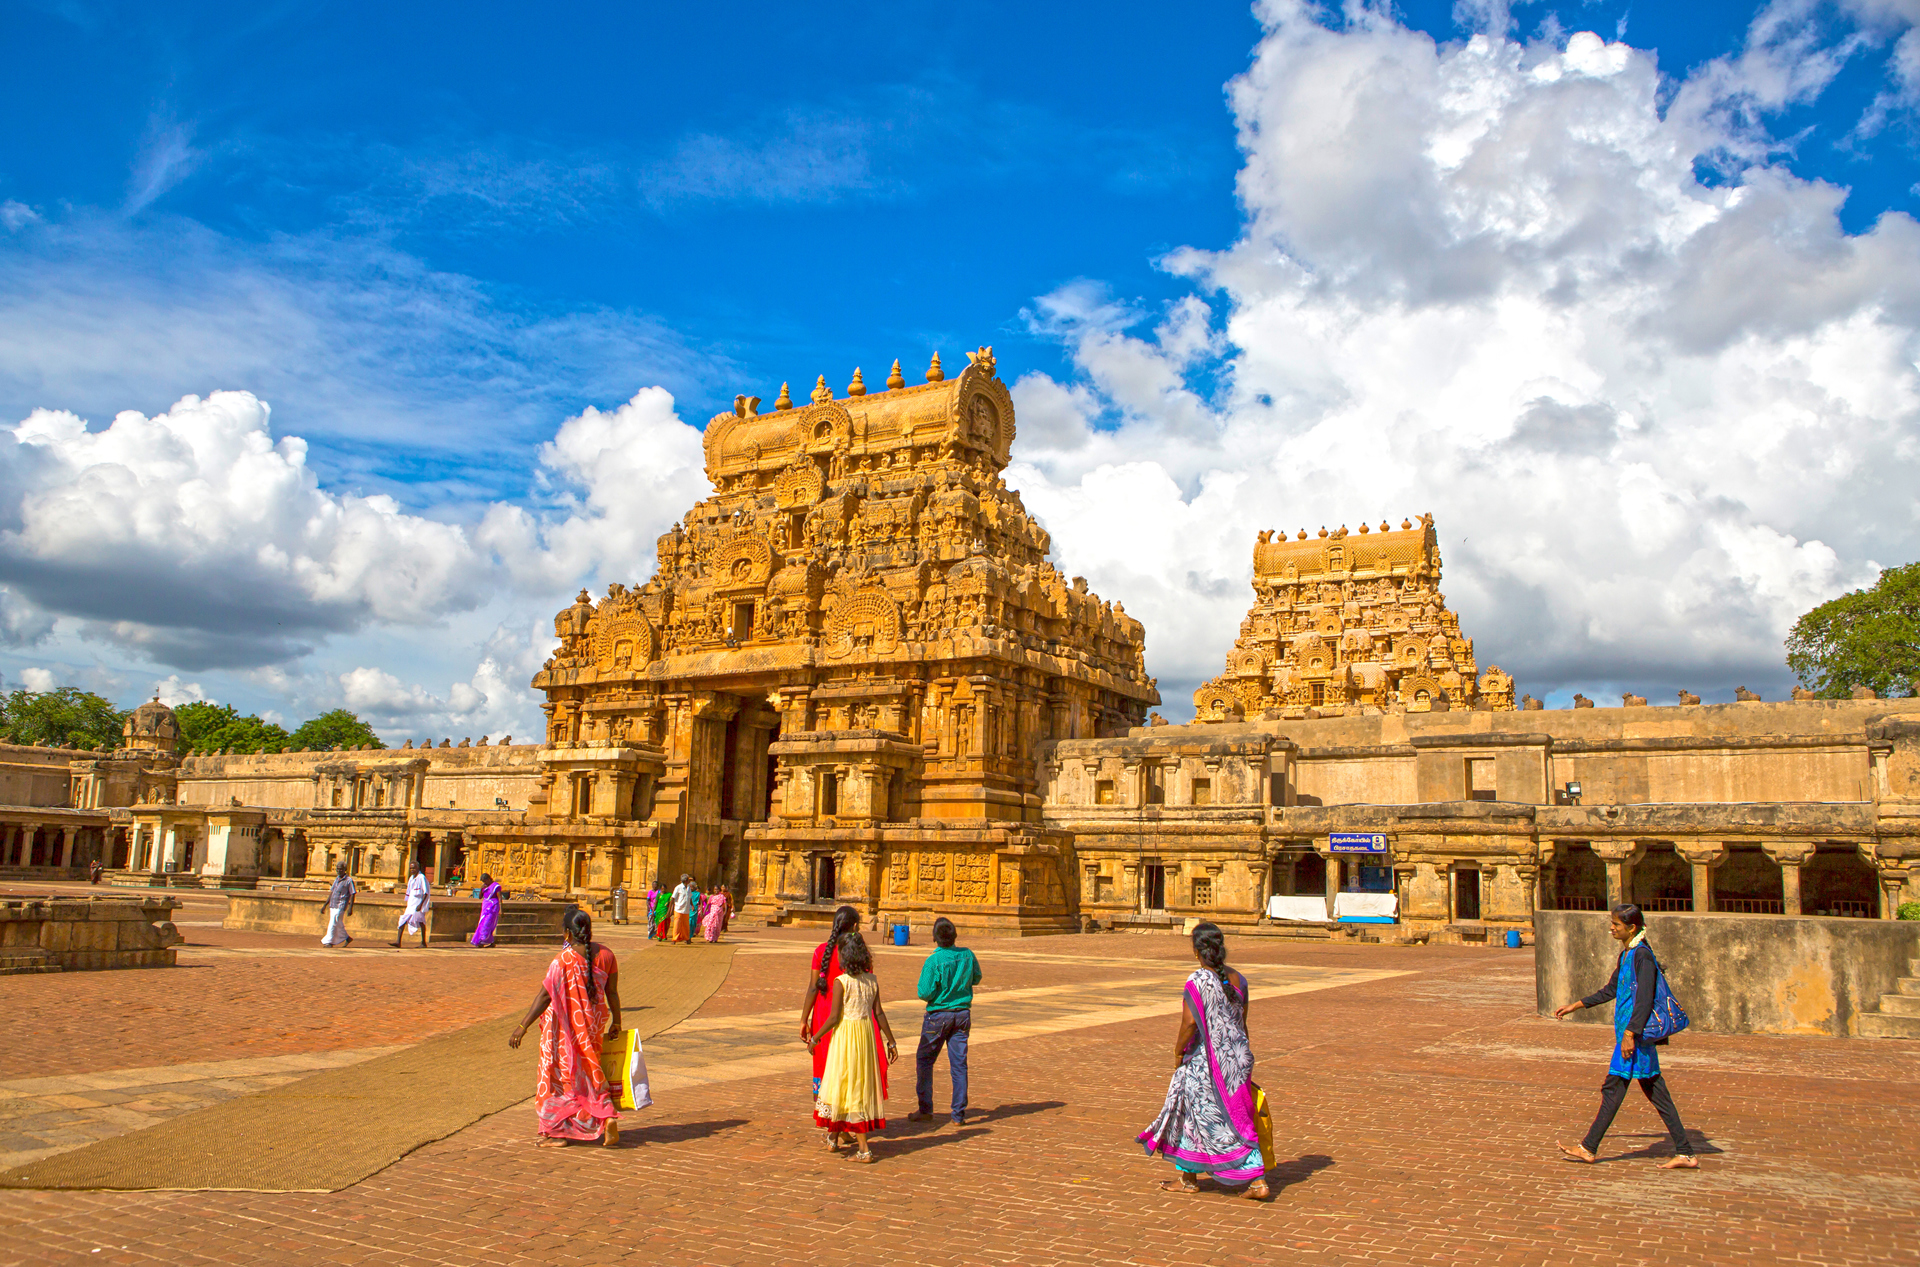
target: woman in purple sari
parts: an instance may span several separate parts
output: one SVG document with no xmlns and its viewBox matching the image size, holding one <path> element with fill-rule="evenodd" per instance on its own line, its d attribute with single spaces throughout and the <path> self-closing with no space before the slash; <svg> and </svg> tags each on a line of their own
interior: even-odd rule
<svg viewBox="0 0 1920 1267">
<path fill-rule="evenodd" d="M 494 945 L 495 931 L 500 913 L 503 894 L 502 888 L 487 872 L 481 875 L 481 914 L 475 931 L 470 940 L 474 947 L 490 947 Z"/>
<path fill-rule="evenodd" d="M 1160 1184 L 1165 1191 L 1200 1192 L 1201 1175 L 1229 1185 L 1246 1185 L 1241 1194 L 1254 1200 L 1269 1197 L 1260 1145 L 1252 1078 L 1253 1061 L 1246 1023 L 1250 995 L 1244 975 L 1227 968 L 1224 936 L 1216 925 L 1201 922 L 1192 933 L 1193 948 L 1201 966 L 1187 979 L 1181 1029 L 1175 1047 L 1176 1066 L 1160 1116 L 1137 1137 L 1149 1155 L 1162 1154 L 1175 1164 L 1179 1178 Z"/>
</svg>

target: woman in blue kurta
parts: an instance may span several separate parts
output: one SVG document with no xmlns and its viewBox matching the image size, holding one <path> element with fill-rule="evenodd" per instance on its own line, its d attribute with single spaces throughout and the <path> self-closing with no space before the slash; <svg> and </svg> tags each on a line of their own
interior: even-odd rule
<svg viewBox="0 0 1920 1267">
<path fill-rule="evenodd" d="M 1659 1068 L 1657 1044 L 1643 1041 L 1644 1029 L 1653 1010 L 1659 969 L 1651 947 L 1647 945 L 1643 914 L 1636 905 L 1614 905 L 1610 918 L 1610 935 L 1624 946 L 1608 985 L 1581 1000 L 1555 1009 L 1556 1018 L 1613 1000 L 1615 1044 L 1598 1114 L 1580 1146 L 1560 1146 L 1567 1156 L 1588 1163 L 1597 1161 L 1596 1150 L 1620 1107 L 1630 1083 L 1637 1082 L 1665 1125 L 1674 1146 L 1675 1156 L 1661 1165 L 1665 1169 L 1695 1168 L 1699 1165 Z"/>
</svg>

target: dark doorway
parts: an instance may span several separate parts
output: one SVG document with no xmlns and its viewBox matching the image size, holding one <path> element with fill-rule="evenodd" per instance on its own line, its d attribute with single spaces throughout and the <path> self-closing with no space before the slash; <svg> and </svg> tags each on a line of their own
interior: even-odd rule
<svg viewBox="0 0 1920 1267">
<path fill-rule="evenodd" d="M 1164 864 L 1147 864 L 1142 868 L 1142 893 L 1143 909 L 1147 911 L 1163 911 L 1166 907 L 1165 893 L 1166 887 L 1166 874 Z"/>
<path fill-rule="evenodd" d="M 722 745 L 722 762 L 719 817 L 723 819 L 736 819 L 743 816 L 735 811 L 736 789 L 739 783 L 737 764 L 739 736 L 739 716 L 737 712 L 727 723 Z"/>
<path fill-rule="evenodd" d="M 821 855 L 814 858 L 814 869 L 813 900 L 815 904 L 824 904 L 834 902 L 837 898 L 837 869 L 835 860 L 832 856 Z"/>
<path fill-rule="evenodd" d="M 428 877 L 431 882 L 435 878 L 434 867 L 434 846 L 431 834 L 423 832 L 416 835 L 413 853 L 413 860 L 418 866 L 422 874 Z"/>
<path fill-rule="evenodd" d="M 114 828 L 110 864 L 113 869 L 124 869 L 128 867 L 130 846 L 128 828 Z"/>
<path fill-rule="evenodd" d="M 1828 916 L 1872 918 L 1878 914 L 1878 881 L 1874 870 L 1852 843 L 1822 843 L 1801 870 L 1802 913 Z"/>
<path fill-rule="evenodd" d="M 1678 856 L 1672 842 L 1656 842 L 1649 845 L 1644 856 L 1632 869 L 1633 901 L 1645 911 L 1664 912 L 1687 912 L 1692 910 L 1692 874 L 1690 864 Z"/>
<path fill-rule="evenodd" d="M 1558 842 L 1559 856 L 1554 865 L 1553 902 L 1556 909 L 1601 911 L 1606 908 L 1606 880 L 1604 866 L 1588 842 Z"/>
<path fill-rule="evenodd" d="M 1481 873 L 1476 869 L 1463 869 L 1455 872 L 1455 922 L 1477 921 L 1481 919 L 1480 885 Z"/>
<path fill-rule="evenodd" d="M 1309 852 L 1299 856 L 1294 869 L 1293 896 L 1311 896 L 1324 894 L 1326 885 L 1326 859 L 1317 852 Z"/>
<path fill-rule="evenodd" d="M 1729 845 L 1727 859 L 1712 872 L 1712 911 L 1740 914 L 1782 914 L 1784 909 L 1784 888 L 1781 868 L 1757 846 Z"/>
</svg>

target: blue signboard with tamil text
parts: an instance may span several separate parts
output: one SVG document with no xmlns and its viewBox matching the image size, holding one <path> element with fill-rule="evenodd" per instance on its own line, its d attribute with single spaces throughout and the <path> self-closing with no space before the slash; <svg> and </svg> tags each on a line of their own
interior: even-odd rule
<svg viewBox="0 0 1920 1267">
<path fill-rule="evenodd" d="M 1378 853 L 1388 851 L 1388 837 L 1383 834 L 1355 833 L 1331 833 L 1328 838 L 1330 853 Z"/>
</svg>

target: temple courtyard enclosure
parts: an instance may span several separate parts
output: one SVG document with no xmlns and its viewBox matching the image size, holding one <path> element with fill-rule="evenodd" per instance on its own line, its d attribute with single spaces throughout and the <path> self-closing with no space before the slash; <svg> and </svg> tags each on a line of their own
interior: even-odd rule
<svg viewBox="0 0 1920 1267">
<path fill-rule="evenodd" d="M 723 981 L 691 1016 L 648 1041 L 658 1107 L 627 1116 L 623 1148 L 534 1149 L 530 1101 L 487 1116 L 336 1192 L 0 1190 L 0 1263 L 269 1262 L 1090 1263 L 1698 1261 L 1913 1262 L 1920 1189 L 1920 1044 L 1866 1039 L 1684 1034 L 1663 1057 L 1675 1095 L 1704 1159 L 1699 1173 L 1660 1173 L 1666 1142 L 1639 1096 L 1627 1103 L 1597 1167 L 1556 1161 L 1554 1143 L 1575 1139 L 1592 1113 L 1605 1061 L 1605 1031 L 1537 1017 L 1532 950 L 1232 940 L 1232 961 L 1251 977 L 1257 1076 L 1273 1096 L 1280 1163 L 1269 1203 L 1158 1192 L 1172 1167 L 1143 1158 L 1131 1138 L 1156 1113 L 1169 1070 L 1178 984 L 1190 965 L 1181 937 L 1125 935 L 968 940 L 984 963 L 972 1061 L 974 1120 L 961 1128 L 910 1124 L 915 976 L 926 946 L 877 948 L 879 975 L 902 1042 L 877 1166 L 856 1168 L 825 1154 L 808 1122 L 804 1055 L 792 1032 L 812 933 L 739 927 L 733 951 L 697 945 L 671 954 L 732 956 Z M 173 919 L 186 939 L 175 969 L 0 977 L 11 1040 L 0 1048 L 0 1166 L 81 1154 L 89 1142 L 235 1105 L 301 1078 L 361 1067 L 524 1008 L 550 953 L 543 948 L 322 951 L 310 938 L 222 929 L 225 896 L 187 890 Z M 275 1142 L 323 1155 L 358 1125 L 348 1102 L 317 1116 L 309 1134 Z M 639 929 L 597 928 L 627 965 L 648 957 Z M 420 1080 L 422 1102 L 463 1096 L 460 1068 Z M 650 989 L 637 971 L 621 981 L 629 1018 L 641 1024 Z"/>
</svg>

